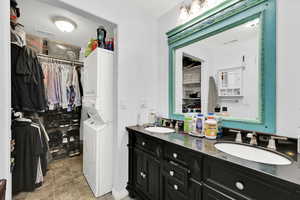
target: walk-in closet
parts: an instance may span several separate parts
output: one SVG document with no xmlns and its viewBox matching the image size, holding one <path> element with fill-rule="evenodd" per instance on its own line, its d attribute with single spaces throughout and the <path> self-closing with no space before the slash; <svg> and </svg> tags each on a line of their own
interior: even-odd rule
<svg viewBox="0 0 300 200">
<path fill-rule="evenodd" d="M 17 200 L 50 199 L 87 199 L 106 198 L 110 196 L 111 190 L 112 175 L 106 170 L 106 174 L 100 173 L 100 169 L 112 168 L 112 148 L 113 120 L 114 60 L 116 55 L 114 49 L 116 41 L 116 26 L 108 21 L 92 16 L 81 14 L 76 10 L 66 9 L 49 1 L 31 0 L 11 0 L 10 20 L 11 36 L 11 115 L 12 124 L 11 157 L 12 191 L 13 199 Z M 97 178 L 107 180 L 107 185 L 99 184 Z M 100 163 L 92 163 L 100 157 Z"/>
</svg>

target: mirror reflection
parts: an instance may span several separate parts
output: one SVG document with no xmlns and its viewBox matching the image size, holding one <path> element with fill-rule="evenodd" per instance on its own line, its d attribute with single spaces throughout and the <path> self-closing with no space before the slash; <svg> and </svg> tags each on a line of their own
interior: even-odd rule
<svg viewBox="0 0 300 200">
<path fill-rule="evenodd" d="M 246 120 L 259 120 L 260 106 L 260 55 L 260 20 L 257 18 L 212 36 L 176 50 L 175 71 L 175 110 L 177 114 L 196 112 L 205 114 L 210 112 L 218 114 L 228 118 Z"/>
</svg>

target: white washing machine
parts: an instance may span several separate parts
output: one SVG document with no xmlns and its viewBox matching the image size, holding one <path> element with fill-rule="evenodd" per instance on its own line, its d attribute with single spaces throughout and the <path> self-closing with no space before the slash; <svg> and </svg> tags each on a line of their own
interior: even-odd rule
<svg viewBox="0 0 300 200">
<path fill-rule="evenodd" d="M 113 130 L 112 123 L 101 124 L 97 124 L 92 117 L 84 122 L 84 126 L 83 128 L 84 132 L 83 161 L 83 172 L 86 179 L 96 198 L 111 192 L 112 188 L 112 162 L 113 162 L 112 158 L 113 154 L 112 149 L 112 142 L 113 136 L 112 134 Z"/>
</svg>

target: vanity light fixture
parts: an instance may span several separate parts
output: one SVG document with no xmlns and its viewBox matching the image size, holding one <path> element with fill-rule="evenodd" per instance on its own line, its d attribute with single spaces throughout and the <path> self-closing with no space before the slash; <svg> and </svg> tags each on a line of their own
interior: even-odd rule
<svg viewBox="0 0 300 200">
<path fill-rule="evenodd" d="M 76 23 L 69 19 L 61 17 L 53 19 L 54 23 L 59 30 L 63 32 L 73 32 L 77 26 Z"/>
<path fill-rule="evenodd" d="M 191 16 L 195 16 L 199 15 L 199 12 L 200 14 L 204 6 L 205 0 L 193 0 L 191 5 L 190 12 L 189 12 Z"/>
<path fill-rule="evenodd" d="M 186 6 L 183 2 L 183 4 L 180 8 L 180 10 L 179 23 L 183 23 L 190 19 L 191 19 L 197 16 L 214 7 L 225 1 L 226 0 L 193 0 L 190 6 Z M 188 9 L 189 8 L 191 9 Z"/>
<path fill-rule="evenodd" d="M 189 14 L 187 6 L 185 4 L 182 4 L 181 8 L 180 6 L 180 13 L 179 18 L 180 22 L 184 22 L 189 18 Z"/>
</svg>

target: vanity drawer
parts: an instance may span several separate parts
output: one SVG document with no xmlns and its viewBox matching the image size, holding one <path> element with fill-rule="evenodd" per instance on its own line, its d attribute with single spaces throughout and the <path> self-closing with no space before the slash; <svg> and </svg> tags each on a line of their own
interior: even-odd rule
<svg viewBox="0 0 300 200">
<path fill-rule="evenodd" d="M 159 144 L 158 141 L 144 135 L 140 134 L 136 134 L 136 140 L 135 145 L 139 148 L 145 151 L 146 151 L 151 154 L 158 156 L 159 152 L 158 153 L 159 149 L 158 151 Z"/>
<path fill-rule="evenodd" d="M 187 166 L 189 162 L 189 158 L 190 160 L 191 158 L 189 154 L 189 150 L 188 152 L 186 149 L 179 147 L 181 146 L 170 144 L 166 144 L 164 150 L 164 157 L 168 160 L 170 160 L 181 164 L 185 166 Z"/>
<path fill-rule="evenodd" d="M 267 176 L 244 167 L 239 166 L 219 159 L 209 157 L 205 157 L 204 162 L 204 183 L 224 193 L 237 199 L 245 200 L 248 199 L 264 200 L 269 199 L 276 199 L 280 200 L 289 198 L 291 200 L 296 198 L 295 191 L 293 187 L 289 187 L 287 183 L 281 181 L 273 177 Z"/>
<path fill-rule="evenodd" d="M 169 162 L 164 162 L 163 167 L 163 172 L 165 176 L 175 179 L 178 181 L 179 181 L 185 185 L 189 184 L 188 183 L 188 180 L 190 171 L 187 169 L 171 161 Z"/>
</svg>

